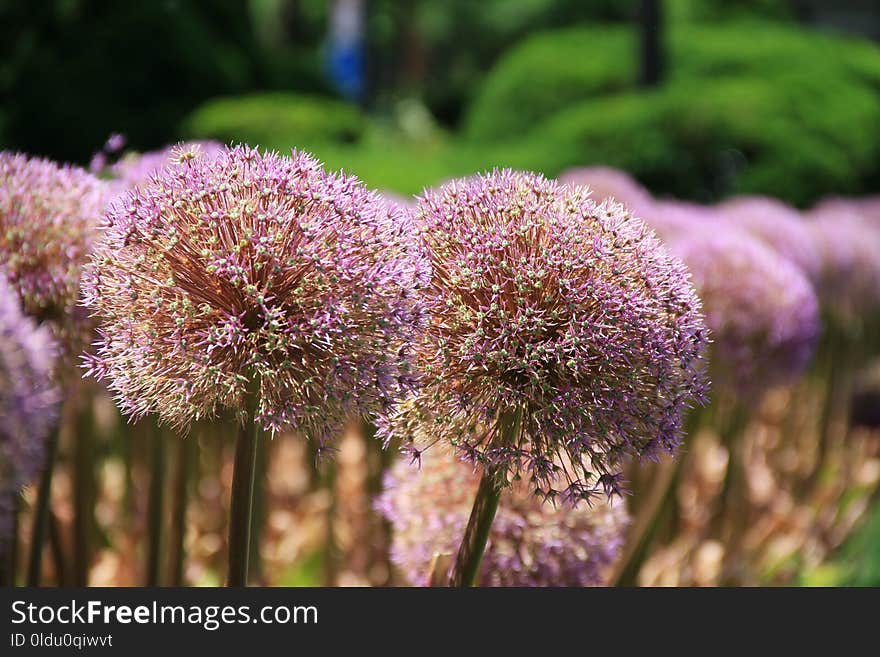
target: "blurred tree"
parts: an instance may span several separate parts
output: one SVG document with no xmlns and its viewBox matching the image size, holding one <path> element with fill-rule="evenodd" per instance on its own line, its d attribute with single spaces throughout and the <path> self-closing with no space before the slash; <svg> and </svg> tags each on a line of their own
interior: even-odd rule
<svg viewBox="0 0 880 657">
<path fill-rule="evenodd" d="M 641 60 L 642 64 L 640 81 L 642 86 L 649 87 L 657 86 L 661 81 L 663 66 L 663 33 L 662 4 L 661 0 L 642 0 L 642 6 L 640 18 L 642 35 L 641 42 Z"/>
<path fill-rule="evenodd" d="M 45 0 L 30 2 L 0 1 L 0 95 L 3 99 L 0 132 L 3 146 L 80 162 L 86 161 L 112 131 L 125 133 L 134 148 L 153 146 L 171 139 L 179 121 L 194 104 L 215 94 L 243 91 L 258 79 L 258 61 L 245 0 L 218 2 L 207 0 L 139 2 L 120 2 L 113 0 Z"/>
<path fill-rule="evenodd" d="M 438 119 L 449 126 L 457 123 L 465 107 L 478 88 L 485 73 L 504 50 L 529 33 L 545 28 L 589 22 L 633 20 L 637 10 L 637 0 L 484 0 L 477 2 L 470 0 L 370 0 L 367 21 L 367 33 L 374 63 L 371 72 L 374 96 L 380 105 L 401 95 L 421 97 Z"/>
</svg>

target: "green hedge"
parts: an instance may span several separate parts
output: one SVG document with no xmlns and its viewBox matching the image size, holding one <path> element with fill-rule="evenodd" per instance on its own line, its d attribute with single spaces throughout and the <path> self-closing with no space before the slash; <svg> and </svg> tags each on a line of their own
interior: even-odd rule
<svg viewBox="0 0 880 657">
<path fill-rule="evenodd" d="M 880 103 L 874 93 L 839 81 L 792 75 L 786 79 L 781 93 L 777 81 L 752 78 L 704 80 L 671 83 L 660 91 L 645 93 L 634 91 L 577 104 L 543 122 L 529 137 L 536 148 L 556 152 L 558 160 L 550 165 L 551 172 L 573 165 L 606 164 L 626 169 L 655 191 L 708 201 L 734 193 L 758 193 L 774 195 L 802 206 L 827 193 L 859 193 L 877 173 L 880 162 Z"/>
<path fill-rule="evenodd" d="M 550 31 L 528 38 L 505 55 L 484 80 L 466 116 L 465 131 L 467 136 L 479 139 L 512 138 L 534 126 L 535 122 L 577 101 L 631 88 L 636 80 L 635 53 L 636 44 L 631 30 L 617 25 L 601 28 L 581 28 Z"/>
<path fill-rule="evenodd" d="M 287 93 L 266 93 L 234 97 L 213 99 L 200 106 L 187 118 L 182 127 L 183 136 L 194 138 L 212 138 L 227 142 L 241 142 L 273 148 L 290 144 L 308 144 L 326 142 L 353 142 L 361 138 L 367 122 L 357 108 L 336 100 L 315 96 L 306 96 Z"/>
<path fill-rule="evenodd" d="M 525 40 L 506 54 L 486 78 L 466 117 L 466 135 L 478 139 L 501 139 L 533 127 L 536 122 L 577 102 L 635 87 L 638 50 L 633 29 L 616 26 L 602 27 L 581 27 L 545 32 Z M 669 82 L 724 77 L 786 78 L 792 71 L 801 71 L 820 80 L 846 80 L 855 85 L 866 85 L 880 91 L 880 49 L 869 43 L 858 40 L 833 37 L 783 24 L 760 22 L 742 22 L 726 25 L 675 24 L 667 35 L 667 73 Z"/>
<path fill-rule="evenodd" d="M 740 23 L 732 25 L 687 25 L 673 28 L 669 36 L 669 75 L 659 91 L 640 91 L 634 85 L 635 46 L 625 29 L 576 28 L 542 35 L 528 41 L 500 62 L 473 106 L 465 131 L 469 139 L 486 147 L 524 134 L 550 174 L 568 166 L 598 163 L 626 168 L 655 191 L 708 201 L 733 193 L 765 193 L 805 205 L 824 193 L 860 193 L 880 181 L 880 49 L 868 42 L 838 38 L 772 23 Z"/>
</svg>

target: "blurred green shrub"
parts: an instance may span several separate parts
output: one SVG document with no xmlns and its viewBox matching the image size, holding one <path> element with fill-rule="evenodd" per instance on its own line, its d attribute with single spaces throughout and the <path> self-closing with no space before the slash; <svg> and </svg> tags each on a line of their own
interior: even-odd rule
<svg viewBox="0 0 880 657">
<path fill-rule="evenodd" d="M 466 117 L 466 133 L 471 137 L 481 139 L 502 138 L 530 128 L 536 121 L 568 107 L 573 101 L 584 100 L 636 87 L 638 50 L 634 28 L 609 25 L 547 31 L 526 39 L 505 54 L 486 78 Z M 727 24 L 672 24 L 666 39 L 667 81 L 730 77 L 786 78 L 793 70 L 808 73 L 819 79 L 848 79 L 854 84 L 867 84 L 880 91 L 880 49 L 865 41 L 831 36 L 781 23 L 747 21 Z"/>
<path fill-rule="evenodd" d="M 778 80 L 751 78 L 726 78 L 672 83 L 660 91 L 644 93 L 634 91 L 577 104 L 547 120 L 529 137 L 536 147 L 555 152 L 558 160 L 549 167 L 555 171 L 573 165 L 606 164 L 626 169 L 655 191 L 708 202 L 733 193 L 772 194 L 802 206 L 827 193 L 858 193 L 877 171 L 880 160 L 880 100 L 874 92 L 839 81 L 791 76 L 780 93 Z"/>
<path fill-rule="evenodd" d="M 189 138 L 212 138 L 227 142 L 241 142 L 275 148 L 279 145 L 337 142 L 350 143 L 360 139 L 367 121 L 356 107 L 334 99 L 278 92 L 213 99 L 201 105 L 188 116 L 181 130 Z"/>
<path fill-rule="evenodd" d="M 626 168 L 655 191 L 708 201 L 731 193 L 770 193 L 797 204 L 806 204 L 825 193 L 859 193 L 880 175 L 880 49 L 866 42 L 842 39 L 775 24 L 743 23 L 720 26 L 687 25 L 670 30 L 667 81 L 658 91 L 642 91 L 635 88 L 635 45 L 625 29 L 578 28 L 547 33 L 528 41 L 505 57 L 488 79 L 467 120 L 467 136 L 480 144 L 525 134 L 535 148 L 554 152 L 555 162 L 542 161 L 552 174 L 567 166 L 600 163 Z"/>
<path fill-rule="evenodd" d="M 535 121 L 545 118 L 577 101 L 604 95 L 633 87 L 637 74 L 635 37 L 632 30 L 617 25 L 601 28 L 582 28 L 550 31 L 528 39 L 511 50 L 486 77 L 466 117 L 465 131 L 468 136 L 480 139 L 504 138 L 519 134 L 534 126 Z"/>
</svg>

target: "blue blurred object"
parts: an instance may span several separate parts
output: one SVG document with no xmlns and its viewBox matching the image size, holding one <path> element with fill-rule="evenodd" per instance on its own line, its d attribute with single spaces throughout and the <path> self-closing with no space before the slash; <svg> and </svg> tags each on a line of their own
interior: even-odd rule
<svg viewBox="0 0 880 657">
<path fill-rule="evenodd" d="M 364 0 L 334 0 L 330 16 L 326 58 L 326 73 L 334 87 L 342 96 L 351 101 L 358 102 L 362 99 L 365 91 Z"/>
</svg>

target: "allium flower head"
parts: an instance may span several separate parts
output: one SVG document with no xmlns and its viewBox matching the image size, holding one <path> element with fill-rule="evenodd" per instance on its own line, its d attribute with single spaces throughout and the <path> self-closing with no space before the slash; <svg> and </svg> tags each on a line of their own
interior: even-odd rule
<svg viewBox="0 0 880 657">
<path fill-rule="evenodd" d="M 650 192 L 627 173 L 621 170 L 602 166 L 571 168 L 560 174 L 558 178 L 561 183 L 570 186 L 580 186 L 587 187 L 591 190 L 593 199 L 597 204 L 609 198 L 623 204 L 635 213 L 640 216 L 646 212 L 653 202 Z"/>
<path fill-rule="evenodd" d="M 699 231 L 711 226 L 718 220 L 718 215 L 713 209 L 706 206 L 691 202 L 675 200 L 658 200 L 645 210 L 641 218 L 661 236 L 664 241 L 673 241 L 695 231 Z"/>
<path fill-rule="evenodd" d="M 815 206 L 809 213 L 814 216 L 823 216 L 836 215 L 848 217 L 857 217 L 876 228 L 880 228 L 880 194 L 858 198 L 836 197 L 827 198 Z"/>
<path fill-rule="evenodd" d="M 8 521 L 12 509 L 7 506 L 12 496 L 35 477 L 43 463 L 46 437 L 54 425 L 59 397 L 51 379 L 56 350 L 47 327 L 38 327 L 33 319 L 22 314 L 17 293 L 7 284 L 0 269 L 0 538 L 8 531 Z"/>
<path fill-rule="evenodd" d="M 880 311 L 880 226 L 873 225 L 852 209 L 837 207 L 815 212 L 810 226 L 820 250 L 821 268 L 817 284 L 817 288 L 823 307 L 838 321 L 848 322 L 877 315 Z"/>
<path fill-rule="evenodd" d="M 622 499 L 596 501 L 593 505 L 554 505 L 535 496 L 521 483 L 504 491 L 493 523 L 477 580 L 478 586 L 600 586 L 607 583 L 611 567 L 619 554 L 629 519 Z M 472 467 L 442 449 L 427 454 L 420 468 L 401 459 L 385 476 L 385 490 L 377 501 L 377 508 L 391 523 L 393 532 L 391 559 L 411 584 L 422 586 L 428 585 L 434 555 L 454 555 L 462 539 L 479 479 Z"/>
<path fill-rule="evenodd" d="M 683 410 L 704 392 L 700 354 L 706 339 L 699 303 L 682 263 L 669 255 L 650 230 L 617 203 L 594 204 L 586 188 L 568 188 L 533 174 L 498 171 L 484 176 L 451 183 L 422 195 L 417 216 L 431 259 L 432 276 L 425 293 L 431 319 L 415 350 L 423 379 L 419 392 L 402 404 L 387 430 L 408 440 L 415 452 L 438 440 L 453 444 L 466 456 L 502 476 L 527 474 L 535 491 L 573 501 L 618 489 L 620 460 L 627 455 L 648 455 L 677 446 Z M 567 485 L 562 492 L 555 487 L 560 479 Z"/>
<path fill-rule="evenodd" d="M 718 206 L 718 211 L 722 217 L 759 240 L 802 269 L 809 280 L 815 282 L 818 278 L 821 267 L 819 251 L 807 223 L 796 210 L 778 200 L 766 197 L 739 197 L 727 201 Z"/>
<path fill-rule="evenodd" d="M 820 330 L 817 300 L 811 284 L 797 266 L 743 231 L 728 226 L 721 229 L 699 231 L 675 243 L 674 250 L 687 264 L 703 303 L 713 340 L 711 362 L 713 384 L 750 397 L 773 385 L 789 383 L 803 372 L 811 359 Z"/>
<path fill-rule="evenodd" d="M 157 150 L 143 153 L 128 153 L 111 166 L 109 172 L 110 176 L 117 181 L 121 189 L 128 189 L 148 183 L 152 177 L 161 172 L 165 167 L 175 164 L 182 154 L 196 154 L 201 158 L 209 159 L 218 155 L 224 150 L 224 146 L 218 142 L 207 140 L 195 140 L 165 147 Z"/>
<path fill-rule="evenodd" d="M 83 318 L 76 311 L 81 271 L 94 239 L 95 231 L 108 199 L 108 186 L 84 170 L 4 151 L 0 156 L 0 265 L 5 271 L 10 283 L 19 295 L 25 312 L 40 321 L 49 320 L 67 329 L 73 320 Z"/>
<path fill-rule="evenodd" d="M 239 408 L 248 383 L 260 380 L 258 420 L 266 429 L 294 428 L 320 440 L 337 429 L 349 413 L 380 413 L 411 383 L 407 346 L 420 320 L 417 291 L 418 263 L 411 221 L 354 178 L 327 173 L 313 157 L 295 152 L 288 158 L 240 146 L 210 158 L 180 154 L 178 164 L 165 168 L 152 182 L 115 201 L 107 214 L 103 240 L 91 259 L 84 285 L 84 302 L 101 320 L 97 354 L 87 358 L 87 369 L 115 390 L 123 411 L 136 417 L 153 412 L 179 428 L 221 406 Z"/>
</svg>

